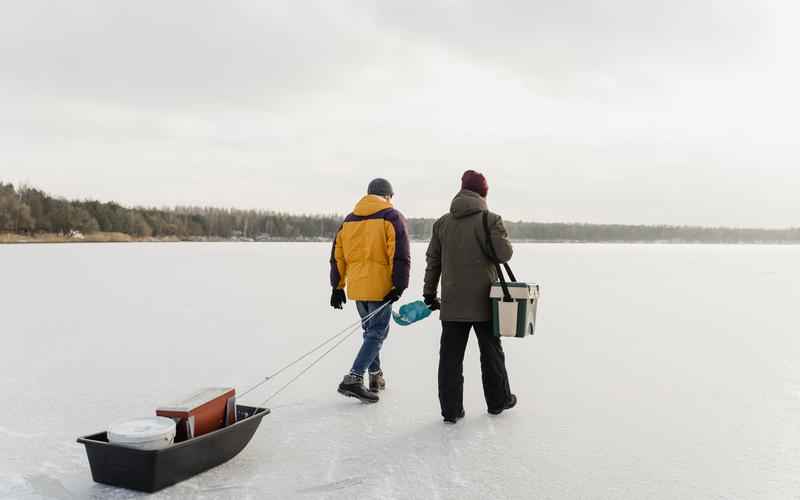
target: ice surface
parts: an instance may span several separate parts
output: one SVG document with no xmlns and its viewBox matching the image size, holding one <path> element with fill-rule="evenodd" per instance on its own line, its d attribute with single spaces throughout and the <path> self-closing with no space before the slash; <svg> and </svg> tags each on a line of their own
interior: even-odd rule
<svg viewBox="0 0 800 500">
<path fill-rule="evenodd" d="M 496 417 L 488 417 L 482 397 L 476 342 L 471 339 L 465 364 L 465 419 L 454 427 L 441 424 L 436 389 L 438 314 L 406 328 L 393 326 L 382 356 L 388 387 L 378 405 L 363 405 L 334 391 L 358 348 L 357 334 L 274 401 L 253 441 L 238 457 L 220 467 L 157 494 L 152 498 L 627 498 L 789 498 L 800 493 L 800 341 L 797 310 L 800 303 L 800 247 L 757 246 L 516 245 L 514 269 L 519 278 L 543 285 L 536 336 L 504 340 L 512 386 L 520 401 L 516 409 Z M 0 246 L 1 308 L 0 389 L 6 400 L 0 413 L 0 498 L 139 498 L 137 493 L 92 483 L 84 450 L 74 439 L 128 418 L 151 415 L 157 405 L 203 386 L 248 386 L 355 319 L 353 304 L 338 312 L 328 307 L 328 244 L 199 244 L 173 244 Z M 425 245 L 413 245 L 413 283 L 403 302 L 420 298 Z M 245 399 L 256 404 L 293 375 L 288 373 Z"/>
</svg>

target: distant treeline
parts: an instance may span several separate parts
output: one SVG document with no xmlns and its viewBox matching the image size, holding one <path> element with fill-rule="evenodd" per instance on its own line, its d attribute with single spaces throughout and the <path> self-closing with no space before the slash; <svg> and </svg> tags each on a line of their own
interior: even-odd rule
<svg viewBox="0 0 800 500">
<path fill-rule="evenodd" d="M 127 208 L 113 202 L 78 201 L 55 198 L 33 187 L 0 183 L 0 232 L 30 235 L 49 233 L 61 234 L 109 232 L 126 234 L 136 238 L 223 239 L 243 238 L 257 240 L 286 239 L 332 239 L 343 218 L 338 215 L 293 215 L 269 211 L 228 209 L 205 207 L 178 207 L 166 209 L 144 208 Z M 516 222 L 506 221 L 506 226 L 512 238 L 516 240 L 562 242 L 689 242 L 712 243 L 800 243 L 800 228 L 771 229 L 722 228 L 675 226 L 609 225 L 561 223 Z M 416 239 L 428 239 L 435 219 L 409 219 L 409 233 Z"/>
<path fill-rule="evenodd" d="M 26 186 L 15 189 L 13 185 L 0 183 L 0 231 L 21 234 L 55 233 L 66 234 L 76 231 L 86 234 L 98 232 L 116 232 L 138 237 L 218 238 L 227 239 L 238 237 L 250 238 L 265 237 L 280 239 L 295 239 L 331 236 L 338 227 L 338 216 L 320 216 L 292 215 L 265 211 L 226 209 L 206 207 L 178 207 L 166 209 L 144 208 L 127 208 L 113 202 L 85 201 L 71 201 L 50 196 L 40 190 Z"/>
<path fill-rule="evenodd" d="M 639 225 L 621 225 L 569 223 L 517 222 L 503 221 L 512 240 L 547 242 L 615 242 L 720 243 L 800 243 L 800 227 L 784 229 L 767 229 L 657 225 L 653 226 Z M 429 238 L 435 219 L 411 219 L 409 223 L 411 233 L 418 238 Z"/>
</svg>

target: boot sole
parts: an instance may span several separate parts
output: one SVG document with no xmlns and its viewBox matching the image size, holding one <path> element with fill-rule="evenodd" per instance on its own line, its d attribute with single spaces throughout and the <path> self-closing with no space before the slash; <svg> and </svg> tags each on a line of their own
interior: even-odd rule
<svg viewBox="0 0 800 500">
<path fill-rule="evenodd" d="M 364 398 L 351 391 L 346 390 L 338 389 L 338 392 L 344 396 L 353 398 L 357 399 L 363 403 L 368 404 L 372 404 L 377 403 L 380 399 L 370 399 Z"/>
</svg>

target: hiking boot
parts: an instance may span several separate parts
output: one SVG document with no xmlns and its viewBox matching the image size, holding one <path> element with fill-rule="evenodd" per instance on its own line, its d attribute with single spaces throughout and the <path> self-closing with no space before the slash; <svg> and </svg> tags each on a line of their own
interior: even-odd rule
<svg viewBox="0 0 800 500">
<path fill-rule="evenodd" d="M 462 409 L 459 416 L 453 417 L 443 417 L 443 419 L 444 423 L 451 424 L 455 424 L 459 420 L 465 417 L 465 413 L 463 409 Z"/>
<path fill-rule="evenodd" d="M 489 409 L 488 412 L 493 415 L 498 415 L 504 411 L 513 408 L 517 403 L 517 398 L 515 394 L 511 394 L 508 400 L 503 408 L 499 409 Z"/>
<path fill-rule="evenodd" d="M 382 370 L 378 372 L 369 374 L 369 388 L 370 392 L 376 393 L 380 391 L 385 389 L 386 385 L 385 379 Z"/>
<path fill-rule="evenodd" d="M 369 391 L 367 389 L 363 384 L 363 377 L 351 374 L 344 375 L 344 377 L 338 388 L 338 392 L 343 395 L 356 398 L 365 403 L 375 403 L 379 401 L 379 398 L 377 394 Z"/>
</svg>

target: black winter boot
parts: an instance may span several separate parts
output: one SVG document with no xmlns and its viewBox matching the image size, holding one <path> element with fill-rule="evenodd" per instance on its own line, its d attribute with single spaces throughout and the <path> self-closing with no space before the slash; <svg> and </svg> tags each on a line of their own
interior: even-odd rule
<svg viewBox="0 0 800 500">
<path fill-rule="evenodd" d="M 343 395 L 356 398 L 365 403 L 375 403 L 379 401 L 379 398 L 377 394 L 369 391 L 367 389 L 363 384 L 363 377 L 351 374 L 344 375 L 344 377 L 338 388 L 338 392 Z"/>
<path fill-rule="evenodd" d="M 381 370 L 380 372 L 374 373 L 369 373 L 369 388 L 370 392 L 376 393 L 380 391 L 385 389 L 386 385 L 385 379 Z"/>
<path fill-rule="evenodd" d="M 465 413 L 463 409 L 462 409 L 461 413 L 457 416 L 453 417 L 443 417 L 443 419 L 444 423 L 451 424 L 455 424 L 459 420 L 465 417 Z"/>
<path fill-rule="evenodd" d="M 511 394 L 508 400 L 503 408 L 499 409 L 489 409 L 488 412 L 493 415 L 498 415 L 504 411 L 513 408 L 517 403 L 517 398 L 515 394 Z"/>
</svg>

